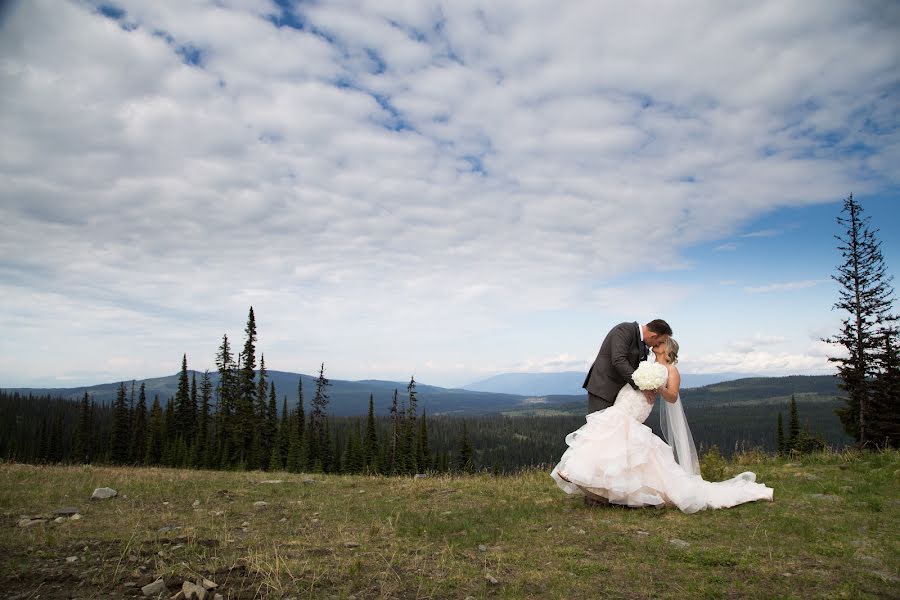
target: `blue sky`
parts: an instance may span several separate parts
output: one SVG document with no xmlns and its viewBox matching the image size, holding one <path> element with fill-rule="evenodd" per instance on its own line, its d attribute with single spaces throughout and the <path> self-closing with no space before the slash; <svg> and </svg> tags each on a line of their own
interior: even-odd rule
<svg viewBox="0 0 900 600">
<path fill-rule="evenodd" d="M 889 271 L 897 272 L 900 183 L 900 9 L 895 3 L 699 2 L 686 6 L 651 2 L 384 2 L 372 0 L 301 3 L 258 0 L 105 3 L 39 0 L 10 3 L 0 15 L 0 128 L 0 387 L 80 385 L 171 374 L 186 352 L 191 368 L 211 368 L 222 333 L 240 345 L 248 308 L 254 306 L 268 368 L 312 373 L 322 361 L 334 379 L 416 379 L 433 385 L 462 385 L 500 372 L 586 370 L 608 328 L 623 320 L 668 319 L 681 345 L 684 372 L 782 374 L 831 372 L 826 357 L 835 350 L 819 341 L 836 330 L 834 268 L 840 259 L 832 237 L 842 198 L 853 191 L 878 228 Z"/>
</svg>

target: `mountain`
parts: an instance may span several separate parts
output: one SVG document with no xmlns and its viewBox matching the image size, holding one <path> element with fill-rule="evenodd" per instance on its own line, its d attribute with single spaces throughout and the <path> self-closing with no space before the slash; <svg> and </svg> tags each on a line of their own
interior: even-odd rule
<svg viewBox="0 0 900 600">
<path fill-rule="evenodd" d="M 581 371 L 573 372 L 536 373 L 509 373 L 499 374 L 483 380 L 463 386 L 464 390 L 531 396 L 564 395 L 581 395 L 585 393 L 582 386 L 586 373 Z M 694 388 L 741 378 L 747 378 L 748 374 L 732 373 L 722 373 L 702 374 L 682 373 L 682 388 Z"/>
</svg>

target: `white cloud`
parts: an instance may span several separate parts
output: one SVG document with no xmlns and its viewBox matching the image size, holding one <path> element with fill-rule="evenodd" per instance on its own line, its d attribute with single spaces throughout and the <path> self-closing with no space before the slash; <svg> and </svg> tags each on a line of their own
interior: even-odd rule
<svg viewBox="0 0 900 600">
<path fill-rule="evenodd" d="M 744 288 L 746 292 L 755 293 L 767 293 L 805 289 L 813 287 L 831 281 L 827 279 L 816 279 L 814 280 L 803 280 L 775 283 L 758 286 L 749 286 Z"/>
<path fill-rule="evenodd" d="M 182 350 L 209 362 L 223 330 L 238 336 L 250 302 L 262 322 L 260 337 L 272 368 L 306 370 L 326 359 L 342 377 L 373 371 L 371 355 L 393 355 L 390 364 L 431 365 L 471 365 L 484 336 L 499 335 L 513 318 L 597 306 L 613 315 L 653 314 L 673 300 L 613 284 L 617 277 L 693 268 L 682 252 L 693 244 L 732 236 L 746 221 L 776 208 L 834 200 L 835 189 L 873 190 L 898 179 L 894 166 L 900 141 L 888 91 L 896 82 L 896 44 L 889 7 L 768 2 L 749 5 L 632 3 L 333 2 L 295 5 L 292 11 L 305 30 L 276 27 L 268 18 L 277 8 L 269 2 L 120 2 L 128 27 L 100 14 L 90 3 L 38 0 L 13 4 L 0 23 L 0 122 L 5 138 L 0 150 L 0 300 L 5 310 L 0 322 L 16 331 L 5 343 L 0 380 L 39 378 L 49 360 L 61 375 L 90 371 L 91 356 L 142 360 L 107 367 L 119 378 L 173 371 Z M 37 353 L 51 330 L 56 338 L 74 344 L 83 329 L 93 333 L 80 358 L 62 348 Z M 812 280 L 747 289 L 759 293 L 815 285 Z M 185 64 L 178 52 L 188 47 L 199 52 L 199 65 Z"/>
</svg>

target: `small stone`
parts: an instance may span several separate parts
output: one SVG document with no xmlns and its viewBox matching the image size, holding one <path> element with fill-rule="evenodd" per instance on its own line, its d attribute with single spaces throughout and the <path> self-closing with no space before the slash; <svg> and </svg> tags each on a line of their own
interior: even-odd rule
<svg viewBox="0 0 900 600">
<path fill-rule="evenodd" d="M 200 503 L 199 499 L 198 499 L 194 501 L 192 505 L 193 508 L 197 508 L 200 507 L 201 503 Z"/>
<path fill-rule="evenodd" d="M 241 527 L 246 528 L 246 527 L 250 527 L 250 522 L 246 521 L 244 521 L 241 525 Z"/>
<path fill-rule="evenodd" d="M 284 523 L 288 521 L 289 520 L 285 517 L 284 517 L 278 521 L 281 523 Z"/>
<path fill-rule="evenodd" d="M 485 552 L 487 551 L 487 547 L 483 544 L 479 544 L 478 549 L 481 552 Z"/>
<path fill-rule="evenodd" d="M 253 503 L 254 506 L 259 508 L 263 507 L 268 506 L 268 503 L 264 501 L 258 501 Z"/>
<path fill-rule="evenodd" d="M 183 581 L 181 592 L 186 600 L 206 600 L 208 593 L 207 589 L 202 586 L 189 581 Z"/>
<path fill-rule="evenodd" d="M 118 495 L 117 491 L 111 488 L 105 487 L 100 488 L 96 488 L 91 496 L 91 500 L 103 500 L 112 498 Z"/>
<path fill-rule="evenodd" d="M 38 519 L 24 518 L 18 521 L 18 526 L 24 528 L 28 528 L 40 524 L 44 523 L 44 519 Z"/>
<path fill-rule="evenodd" d="M 169 506 L 170 503 L 167 501 L 162 502 L 163 506 Z"/>
<path fill-rule="evenodd" d="M 418 473 L 414 475 L 414 479 L 425 479 L 429 476 L 426 474 L 422 473 Z"/>
<path fill-rule="evenodd" d="M 356 548 L 360 546 L 360 543 L 355 541 L 348 541 L 344 543 L 344 546 L 348 548 Z"/>
<path fill-rule="evenodd" d="M 201 583 L 202 586 L 207 590 L 213 590 L 217 588 L 218 584 L 208 579 L 204 578 Z"/>
<path fill-rule="evenodd" d="M 137 587 L 138 584 L 135 582 L 127 582 L 123 584 L 124 589 L 125 588 L 127 588 L 129 589 Z"/>
<path fill-rule="evenodd" d="M 142 587 L 141 590 L 144 596 L 152 597 L 156 597 L 168 591 L 163 579 L 157 579 L 157 580 Z"/>
<path fill-rule="evenodd" d="M 60 524 L 65 522 L 66 520 L 66 518 L 61 516 L 54 519 L 54 523 Z"/>
<path fill-rule="evenodd" d="M 637 535 L 645 536 L 649 536 L 649 533 L 645 531 L 639 531 L 641 530 L 637 531 L 636 532 Z"/>
<path fill-rule="evenodd" d="M 224 600 L 224 596 L 221 594 L 218 593 L 214 595 L 214 600 Z"/>
<path fill-rule="evenodd" d="M 312 479 L 304 479 L 303 482 L 305 484 L 315 484 L 316 482 L 316 480 Z"/>
<path fill-rule="evenodd" d="M 675 546 L 682 548 L 686 548 L 690 546 L 690 543 L 686 541 L 679 539 L 676 538 L 669 540 L 669 543 Z"/>
<path fill-rule="evenodd" d="M 75 514 L 71 516 L 71 520 L 80 520 L 83 518 L 81 514 L 75 513 L 77 514 Z"/>
<path fill-rule="evenodd" d="M 73 563 L 78 561 L 78 556 L 70 556 L 66 558 L 66 562 L 69 563 Z"/>
<path fill-rule="evenodd" d="M 265 480 L 260 483 L 264 484 L 279 484 L 283 483 L 283 480 Z"/>
<path fill-rule="evenodd" d="M 70 517 L 74 515 L 79 513 L 79 509 L 75 507 L 65 507 L 56 509 L 51 513 L 55 516 L 59 516 Z"/>
<path fill-rule="evenodd" d="M 499 582 L 496 578 L 489 573 L 485 573 L 485 579 L 490 583 L 494 585 L 498 584 Z"/>
</svg>

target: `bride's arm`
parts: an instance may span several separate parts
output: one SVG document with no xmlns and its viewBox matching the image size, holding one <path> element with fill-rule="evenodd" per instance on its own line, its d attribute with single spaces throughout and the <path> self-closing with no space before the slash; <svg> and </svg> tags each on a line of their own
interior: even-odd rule
<svg viewBox="0 0 900 600">
<path fill-rule="evenodd" d="M 659 392 L 664 399 L 668 402 L 673 403 L 677 401 L 679 395 L 680 379 L 680 374 L 677 368 L 672 365 L 668 366 L 669 374 L 666 385 L 659 388 Z"/>
</svg>

